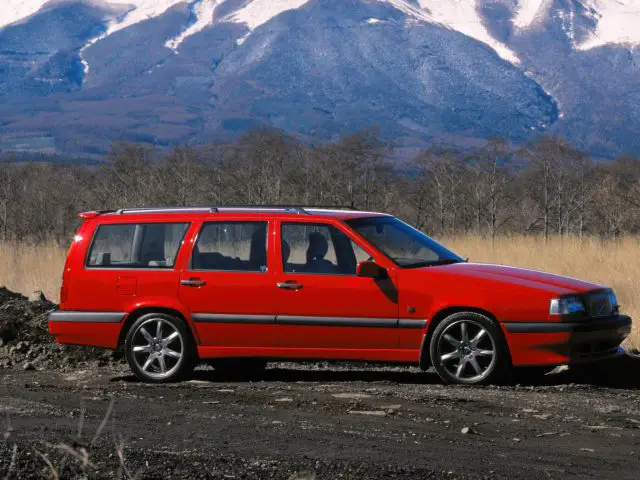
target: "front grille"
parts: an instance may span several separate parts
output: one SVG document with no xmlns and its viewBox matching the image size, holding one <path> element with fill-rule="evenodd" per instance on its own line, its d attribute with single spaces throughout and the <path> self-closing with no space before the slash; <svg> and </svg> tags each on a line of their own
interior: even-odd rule
<svg viewBox="0 0 640 480">
<path fill-rule="evenodd" d="M 611 297 L 609 292 L 597 292 L 589 295 L 588 300 L 589 315 L 593 318 L 613 316 L 616 312 L 617 306 L 611 304 Z"/>
</svg>

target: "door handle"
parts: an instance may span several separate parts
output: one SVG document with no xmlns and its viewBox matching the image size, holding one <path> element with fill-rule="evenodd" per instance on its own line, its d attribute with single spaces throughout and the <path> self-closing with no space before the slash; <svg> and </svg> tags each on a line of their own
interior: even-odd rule
<svg viewBox="0 0 640 480">
<path fill-rule="evenodd" d="M 303 288 L 303 284 L 298 283 L 280 282 L 276 284 L 278 288 L 290 290 L 298 290 Z"/>
<path fill-rule="evenodd" d="M 206 285 L 206 281 L 199 279 L 188 279 L 186 280 L 182 280 L 181 279 L 180 284 L 184 286 L 195 287 L 201 287 L 205 285 Z"/>
</svg>

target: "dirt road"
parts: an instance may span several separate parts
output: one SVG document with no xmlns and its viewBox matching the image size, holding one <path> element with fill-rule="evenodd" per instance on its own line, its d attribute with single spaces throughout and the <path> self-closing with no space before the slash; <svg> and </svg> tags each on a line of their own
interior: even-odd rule
<svg viewBox="0 0 640 480">
<path fill-rule="evenodd" d="M 0 422 L 9 423 L 4 442 L 0 436 L 0 478 L 40 478 L 55 471 L 67 476 L 85 471 L 92 477 L 183 478 L 216 478 L 261 479 L 312 478 L 314 473 L 317 479 L 420 478 L 640 478 L 640 368 L 627 359 L 615 365 L 615 373 L 597 381 L 603 385 L 569 383 L 582 380 L 566 373 L 549 376 L 542 384 L 483 388 L 445 387 L 434 374 L 401 367 L 362 367 L 346 365 L 280 365 L 270 368 L 259 382 L 221 382 L 212 371 L 198 371 L 191 381 L 164 387 L 138 384 L 124 368 L 106 371 L 26 372 L 19 369 L 0 370 Z M 112 413 L 105 418 L 112 401 Z M 105 417 L 104 427 L 95 435 Z"/>
</svg>

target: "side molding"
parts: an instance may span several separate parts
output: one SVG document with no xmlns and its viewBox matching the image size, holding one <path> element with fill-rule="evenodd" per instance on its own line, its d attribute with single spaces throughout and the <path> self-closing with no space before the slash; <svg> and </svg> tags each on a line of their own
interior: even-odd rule
<svg viewBox="0 0 640 480">
<path fill-rule="evenodd" d="M 232 314 L 195 313 L 190 316 L 195 323 L 243 324 L 267 324 L 311 326 L 346 327 L 385 328 L 424 329 L 427 323 L 426 320 L 385 318 L 351 317 L 298 316 L 286 315 L 254 315 Z"/>
<path fill-rule="evenodd" d="M 76 322 L 99 323 L 120 323 L 125 316 L 125 312 L 97 312 L 75 311 L 61 311 L 57 310 L 49 314 L 48 319 L 51 322 Z"/>
<path fill-rule="evenodd" d="M 236 324 L 271 324 L 276 322 L 276 315 L 246 315 L 224 314 L 197 313 L 190 315 L 195 323 L 213 323 Z"/>
</svg>

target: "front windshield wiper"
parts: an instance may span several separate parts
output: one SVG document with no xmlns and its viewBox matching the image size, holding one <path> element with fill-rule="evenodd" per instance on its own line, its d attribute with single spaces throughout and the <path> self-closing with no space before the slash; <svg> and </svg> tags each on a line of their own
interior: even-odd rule
<svg viewBox="0 0 640 480">
<path fill-rule="evenodd" d="M 464 263 L 464 261 L 459 259 L 439 259 L 441 260 L 421 261 L 415 262 L 402 265 L 403 268 L 415 268 L 435 266 L 449 265 L 459 263 Z"/>
</svg>

